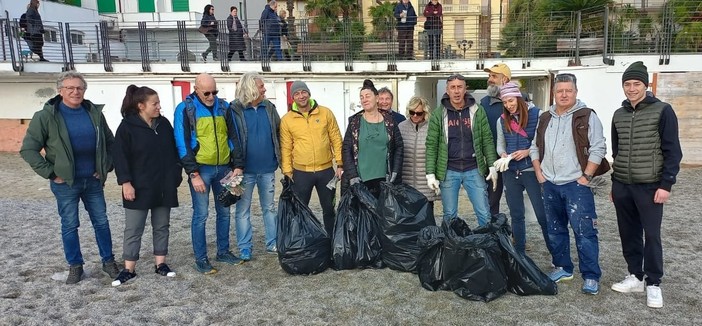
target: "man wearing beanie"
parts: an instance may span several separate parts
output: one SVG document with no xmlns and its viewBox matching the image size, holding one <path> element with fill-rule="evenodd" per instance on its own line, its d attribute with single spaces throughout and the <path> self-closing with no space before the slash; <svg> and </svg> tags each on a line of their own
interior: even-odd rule
<svg viewBox="0 0 702 326">
<path fill-rule="evenodd" d="M 511 70 L 505 63 L 500 63 L 483 70 L 489 74 L 488 81 L 487 95 L 481 99 L 480 104 L 485 110 L 494 141 L 497 139 L 497 135 L 496 122 L 502 114 L 504 108 L 503 103 L 500 97 L 500 88 L 511 80 Z M 490 208 L 490 214 L 494 215 L 499 213 L 500 202 L 503 192 L 503 183 L 502 174 L 498 173 L 496 185 L 488 184 L 488 196 Z"/>
<path fill-rule="evenodd" d="M 622 75 L 622 84 L 626 99 L 614 114 L 611 128 L 612 146 L 614 161 L 613 165 L 611 198 L 615 206 L 623 254 L 627 264 L 628 274 L 623 281 L 611 285 L 614 291 L 626 293 L 647 291 L 647 306 L 660 309 L 663 305 L 662 293 L 659 286 L 663 275 L 663 265 L 661 233 L 663 206 L 669 198 L 672 186 L 676 183 L 676 176 L 679 172 L 682 153 L 679 141 L 677 117 L 670 104 L 661 101 L 647 91 L 649 78 L 646 66 L 640 60 L 631 64 Z"/>
<path fill-rule="evenodd" d="M 309 204 L 313 188 L 315 188 L 323 211 L 324 228 L 329 236 L 333 233 L 335 214 L 335 189 L 330 189 L 326 186 L 335 176 L 340 179 L 343 172 L 341 151 L 342 145 L 342 137 L 335 117 L 331 110 L 326 107 L 320 105 L 314 100 L 310 98 L 311 93 L 305 82 L 297 80 L 293 82 L 290 89 L 294 102 L 290 111 L 282 117 L 280 129 L 282 168 L 283 174 L 294 181 L 293 186 L 294 190 L 305 205 Z M 338 168 L 334 170 L 334 162 Z"/>
</svg>

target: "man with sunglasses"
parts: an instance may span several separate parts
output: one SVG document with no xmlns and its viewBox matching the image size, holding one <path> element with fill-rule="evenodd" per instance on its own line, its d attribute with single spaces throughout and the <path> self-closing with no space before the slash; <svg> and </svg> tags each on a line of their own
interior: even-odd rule
<svg viewBox="0 0 702 326">
<path fill-rule="evenodd" d="M 497 159 L 496 148 L 493 140 L 485 111 L 467 91 L 466 79 L 461 75 L 456 74 L 447 78 L 446 91 L 442 98 L 441 104 L 430 117 L 428 133 L 426 140 L 426 173 L 427 185 L 435 191 L 440 189 L 443 206 L 443 216 L 445 223 L 457 218 L 458 198 L 461 185 L 464 187 L 472 204 L 480 226 L 486 225 L 490 220 L 486 179 L 491 179 L 495 185 L 497 172 L 493 164 Z"/>
<path fill-rule="evenodd" d="M 543 188 L 544 207 L 547 221 L 549 241 L 552 249 L 552 263 L 555 267 L 549 276 L 555 282 L 564 281 L 573 279 L 574 266 L 570 254 L 570 242 L 568 225 L 572 226 L 579 259 L 579 268 L 584 282 L 581 291 L 586 294 L 594 295 L 598 294 L 600 277 L 598 232 L 594 196 L 589 184 L 605 157 L 606 146 L 602 125 L 596 114 L 577 98 L 578 93 L 576 76 L 572 74 L 560 74 L 555 77 L 553 91 L 555 104 L 551 106 L 550 110 L 541 115 L 530 151 L 530 155 L 537 179 Z"/>
<path fill-rule="evenodd" d="M 219 181 L 232 171 L 236 175 L 242 174 L 243 162 L 241 150 L 237 139 L 230 140 L 230 134 L 237 135 L 229 132 L 235 128 L 228 117 L 228 103 L 217 97 L 218 92 L 214 78 L 206 73 L 197 76 L 193 92 L 175 108 L 174 131 L 177 149 L 182 165 L 188 176 L 193 205 L 193 214 L 191 224 L 191 233 L 195 258 L 195 269 L 202 274 L 213 274 L 218 272 L 210 263 L 208 258 L 205 225 L 208 217 L 209 195 L 211 190 L 214 199 L 223 189 Z M 230 251 L 229 233 L 230 227 L 230 209 L 223 206 L 219 201 L 213 200 L 216 212 L 217 261 L 232 264 L 238 264 L 242 261 Z"/>
</svg>

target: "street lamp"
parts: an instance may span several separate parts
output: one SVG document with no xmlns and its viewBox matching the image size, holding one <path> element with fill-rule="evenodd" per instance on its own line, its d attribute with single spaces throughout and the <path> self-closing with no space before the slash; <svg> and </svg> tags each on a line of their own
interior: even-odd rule
<svg viewBox="0 0 702 326">
<path fill-rule="evenodd" d="M 465 60 L 466 56 L 466 51 L 472 47 L 474 43 L 472 40 L 464 40 L 466 39 L 459 41 L 458 40 L 457 44 L 459 48 L 463 50 L 463 57 Z"/>
</svg>

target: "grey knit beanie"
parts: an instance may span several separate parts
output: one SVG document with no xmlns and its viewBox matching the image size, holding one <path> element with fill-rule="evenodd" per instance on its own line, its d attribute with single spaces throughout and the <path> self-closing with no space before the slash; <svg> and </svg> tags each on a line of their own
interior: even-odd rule
<svg viewBox="0 0 702 326">
<path fill-rule="evenodd" d="M 295 94 L 298 91 L 303 90 L 307 92 L 307 93 L 311 95 L 311 93 L 306 83 L 300 80 L 297 80 L 293 82 L 290 88 L 290 90 L 291 94 Z"/>
</svg>

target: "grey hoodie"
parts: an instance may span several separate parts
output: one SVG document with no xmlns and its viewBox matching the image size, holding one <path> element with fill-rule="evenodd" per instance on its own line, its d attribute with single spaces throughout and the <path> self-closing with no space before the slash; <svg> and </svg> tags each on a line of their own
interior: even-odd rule
<svg viewBox="0 0 702 326">
<path fill-rule="evenodd" d="M 575 111 L 586 107 L 585 103 L 577 100 L 576 104 L 561 116 L 556 114 L 555 105 L 551 106 L 548 112 L 552 117 L 546 130 L 544 140 L 545 144 L 544 155 L 540 162 L 543 175 L 546 180 L 557 185 L 561 185 L 576 181 L 583 174 L 576 153 L 572 129 L 572 118 Z M 590 114 L 588 135 L 590 146 L 588 161 L 600 163 L 606 154 L 606 144 L 601 123 L 596 114 Z M 539 150 L 534 137 L 530 150 L 530 156 L 532 160 L 539 160 Z"/>
</svg>

